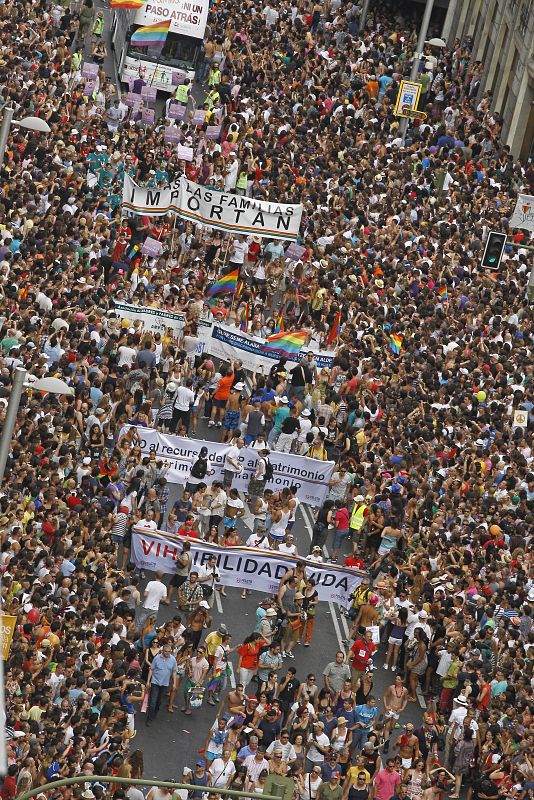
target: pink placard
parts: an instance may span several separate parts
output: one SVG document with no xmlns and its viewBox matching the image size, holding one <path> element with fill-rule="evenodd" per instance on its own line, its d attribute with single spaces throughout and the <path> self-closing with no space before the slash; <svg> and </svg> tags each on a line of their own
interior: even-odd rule
<svg viewBox="0 0 534 800">
<path fill-rule="evenodd" d="M 186 107 L 179 104 L 180 103 L 171 102 L 166 116 L 170 119 L 183 120 L 185 116 L 186 112 Z"/>
<path fill-rule="evenodd" d="M 207 126 L 205 137 L 209 139 L 213 139 L 215 140 L 219 138 L 221 131 L 222 125 L 217 125 L 213 126 L 209 125 L 211 126 Z"/>
<path fill-rule="evenodd" d="M 144 108 L 143 107 L 141 117 L 141 123 L 148 125 L 153 125 L 155 121 L 155 113 L 154 109 Z"/>
<path fill-rule="evenodd" d="M 82 69 L 82 78 L 95 78 L 98 74 L 98 65 L 94 63 L 90 62 L 84 62 Z"/>
<path fill-rule="evenodd" d="M 157 91 L 155 87 L 145 85 L 141 89 L 141 98 L 147 103 L 155 103 L 156 101 Z"/>
<path fill-rule="evenodd" d="M 194 125 L 200 126 L 204 124 L 206 116 L 206 111 L 202 109 L 197 109 L 194 113 L 192 121 Z"/>
<path fill-rule="evenodd" d="M 178 130 L 171 126 L 165 127 L 164 136 L 164 142 L 172 144 L 177 144 L 180 139 L 180 134 Z"/>
<path fill-rule="evenodd" d="M 177 152 L 178 158 L 181 160 L 189 161 L 189 162 L 193 161 L 194 153 L 193 148 L 188 146 L 178 145 Z"/>
<path fill-rule="evenodd" d="M 161 253 L 163 249 L 162 243 L 158 240 L 154 239 L 151 237 L 147 237 L 141 248 L 141 252 L 151 257 L 158 257 Z"/>
</svg>

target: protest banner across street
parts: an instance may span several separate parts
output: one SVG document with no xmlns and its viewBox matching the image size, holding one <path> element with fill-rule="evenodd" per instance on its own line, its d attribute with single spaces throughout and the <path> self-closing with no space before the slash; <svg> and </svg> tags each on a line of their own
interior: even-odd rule
<svg viewBox="0 0 534 800">
<path fill-rule="evenodd" d="M 216 555 L 221 585 L 257 591 L 266 594 L 277 594 L 280 580 L 295 564 L 295 559 L 278 552 L 245 547 L 226 547 L 190 538 L 193 566 L 203 566 L 211 555 Z M 176 560 L 182 549 L 183 538 L 159 531 L 147 531 L 135 526 L 132 532 L 132 558 L 137 568 L 154 571 L 158 570 L 170 574 L 175 572 Z M 306 575 L 314 580 L 320 601 L 333 602 L 345 607 L 349 606 L 352 593 L 360 584 L 366 574 L 353 568 L 298 559 L 306 563 Z"/>
<path fill-rule="evenodd" d="M 293 241 L 297 240 L 302 214 L 302 205 L 277 204 L 210 189 L 190 181 L 182 176 L 170 185 L 160 188 L 148 189 L 138 186 L 126 172 L 124 177 L 123 192 L 123 208 L 130 213 L 157 216 L 173 213 L 194 223 L 200 223 L 210 228 L 233 233 Z"/>
<path fill-rule="evenodd" d="M 135 305 L 127 303 L 123 303 L 115 301 L 113 310 L 122 319 L 127 319 L 131 321 L 137 320 L 141 320 L 144 330 L 165 334 L 168 328 L 172 329 L 173 335 L 178 335 L 185 326 L 186 318 L 185 314 L 178 312 L 171 312 L 162 309 Z"/>
<path fill-rule="evenodd" d="M 210 467 L 214 474 L 206 477 L 205 481 L 208 485 L 214 481 L 223 479 L 223 470 L 225 456 L 229 449 L 229 445 L 216 442 L 185 438 L 161 433 L 154 429 L 138 427 L 137 431 L 141 439 L 140 447 L 143 456 L 155 452 L 168 468 L 165 476 L 168 482 L 183 484 L 189 475 L 193 463 L 197 460 L 201 447 L 207 447 Z M 293 454 L 272 452 L 269 457 L 274 473 L 272 480 L 266 484 L 267 488 L 278 490 L 291 486 L 297 486 L 297 496 L 299 500 L 312 506 L 320 506 L 324 501 L 328 492 L 328 483 L 334 467 L 334 462 L 325 462 Z M 234 479 L 232 486 L 238 490 L 244 492 L 255 472 L 258 459 L 257 451 L 249 447 L 240 450 L 240 460 L 243 470 Z M 126 425 L 121 431 L 121 435 L 131 427 Z"/>
<path fill-rule="evenodd" d="M 199 348 L 200 352 L 206 352 L 215 357 L 229 361 L 240 359 L 247 370 L 254 371 L 262 367 L 268 372 L 279 360 L 279 353 L 262 349 L 265 341 L 225 325 L 199 321 L 198 329 L 198 337 L 201 341 Z M 303 348 L 300 353 L 288 358 L 288 363 L 298 363 L 306 352 L 313 352 L 315 362 L 318 368 L 332 368 L 335 353 L 326 351 L 316 351 L 309 348 Z"/>
</svg>

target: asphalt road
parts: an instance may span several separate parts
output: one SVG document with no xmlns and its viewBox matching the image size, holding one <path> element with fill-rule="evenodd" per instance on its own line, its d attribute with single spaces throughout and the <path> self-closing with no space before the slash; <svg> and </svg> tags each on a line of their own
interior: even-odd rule
<svg viewBox="0 0 534 800">
<path fill-rule="evenodd" d="M 201 709 L 193 711 L 192 716 L 186 716 L 178 709 L 171 715 L 163 708 L 149 729 L 144 726 L 144 714 L 138 713 L 136 720 L 137 736 L 132 745 L 144 750 L 145 778 L 180 779 L 184 766 L 192 766 L 198 756 L 198 750 L 203 747 L 208 730 L 215 718 L 216 709 L 204 703 Z M 295 666 L 299 680 L 303 680 L 309 672 L 314 672 L 322 688 L 322 671 L 338 649 L 348 650 L 343 641 L 348 635 L 347 621 L 334 604 L 320 603 L 318 610 L 311 648 L 295 647 L 295 660 L 285 659 L 285 666 Z M 239 645 L 247 635 L 253 631 L 257 604 L 263 595 L 257 592 L 242 600 L 239 588 L 226 587 L 227 597 L 221 598 L 217 592 L 213 609 L 214 625 L 224 622 L 232 635 L 232 646 Z M 312 517 L 309 508 L 299 509 L 293 532 L 299 553 L 303 555 L 307 554 L 311 538 Z M 376 660 L 377 668 L 374 672 L 374 693 L 378 702 L 379 714 L 383 712 L 382 697 L 385 689 L 392 681 L 392 673 L 381 669 L 385 651 L 383 644 Z M 421 706 L 412 702 L 402 716 L 401 721 L 421 722 Z M 205 422 L 201 421 L 196 439 L 218 440 L 220 433 L 217 429 L 208 429 Z M 161 606 L 158 622 L 164 622 L 179 612 L 175 606 Z M 251 530 L 246 517 L 238 522 L 238 531 L 244 541 Z M 181 496 L 182 486 L 173 486 L 168 507 Z M 232 659 L 235 667 L 236 656 Z M 182 701 L 177 697 L 175 703 Z"/>
<path fill-rule="evenodd" d="M 175 702 L 178 707 L 172 715 L 163 707 L 149 729 L 144 726 L 144 715 L 138 712 L 136 716 L 137 735 L 131 748 L 140 748 L 144 753 L 145 778 L 180 780 L 184 766 L 193 766 L 198 756 L 198 749 L 203 748 L 208 731 L 215 718 L 216 709 L 206 704 L 188 717 L 180 712 L 181 697 L 177 696 Z M 347 621 L 334 604 L 322 602 L 318 607 L 312 643 L 310 648 L 295 647 L 295 660 L 285 660 L 286 666 L 295 666 L 299 680 L 303 680 L 309 672 L 314 672 L 322 688 L 322 671 L 338 649 L 346 651 L 343 641 L 348 635 Z M 224 621 L 233 637 L 232 646 L 239 645 L 254 628 L 257 603 L 263 595 L 257 592 L 242 600 L 239 588 L 226 587 L 227 597 L 221 598 L 217 592 L 213 609 L 214 627 Z M 293 531 L 298 551 L 303 555 L 308 552 L 313 522 L 310 509 L 300 507 Z M 385 689 L 392 681 L 392 673 L 381 669 L 385 650 L 383 645 L 375 660 L 378 667 L 374 672 L 374 693 L 378 701 L 379 714 L 383 712 L 382 697 Z M 110 11 L 105 9 L 108 56 L 105 62 L 106 73 L 116 82 L 109 40 Z M 401 721 L 419 724 L 421 717 L 421 706 L 412 702 L 401 717 Z M 220 430 L 208 429 L 205 421 L 200 421 L 197 439 L 219 440 Z M 178 613 L 176 606 L 161 606 L 157 623 L 163 623 Z M 238 531 L 244 541 L 251 530 L 246 517 L 238 522 Z M 172 486 L 168 508 L 181 496 L 182 486 Z M 197 84 L 192 92 L 197 105 L 206 93 Z M 166 96 L 161 96 L 156 103 L 156 117 L 161 112 Z M 104 3 L 98 2 L 97 7 L 103 7 Z"/>
</svg>

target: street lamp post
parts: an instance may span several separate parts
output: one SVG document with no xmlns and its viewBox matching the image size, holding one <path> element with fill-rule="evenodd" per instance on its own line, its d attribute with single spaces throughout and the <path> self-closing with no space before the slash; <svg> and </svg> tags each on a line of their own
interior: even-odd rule
<svg viewBox="0 0 534 800">
<path fill-rule="evenodd" d="M 3 163 L 10 131 L 13 125 L 41 133 L 50 133 L 51 129 L 46 121 L 34 116 L 25 117 L 20 120 L 13 120 L 14 109 L 10 107 L 6 106 L 3 111 L 3 116 L 0 128 L 0 167 Z"/>
<path fill-rule="evenodd" d="M 418 78 L 419 67 L 425 44 L 427 37 L 429 25 L 434 3 L 434 0 L 426 0 L 426 3 L 415 52 L 410 75 L 410 81 L 414 81 Z M 405 141 L 408 124 L 408 117 L 402 117 L 399 128 L 399 134 L 402 138 L 403 146 Z"/>
<path fill-rule="evenodd" d="M 38 379 L 27 385 L 28 371 L 18 366 L 13 373 L 12 386 L 0 439 L 0 488 L 2 486 L 7 462 L 9 455 L 20 402 L 24 388 L 56 394 L 73 394 L 73 389 L 60 379 L 52 378 Z M 3 660 L 0 655 L 0 775 L 5 775 L 7 767 L 5 740 L 5 705 Z M 4 109 L 4 119 L 0 133 L 0 145 L 5 146 L 7 135 L 3 139 L 5 115 L 6 111 L 12 109 Z"/>
</svg>

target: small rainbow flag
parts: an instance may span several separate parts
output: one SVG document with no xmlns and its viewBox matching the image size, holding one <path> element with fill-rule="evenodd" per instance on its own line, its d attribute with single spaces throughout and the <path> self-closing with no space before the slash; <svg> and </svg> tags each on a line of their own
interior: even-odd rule
<svg viewBox="0 0 534 800">
<path fill-rule="evenodd" d="M 140 27 L 131 35 L 131 44 L 142 47 L 156 46 L 160 45 L 163 46 L 169 32 L 171 21 L 169 20 L 150 25 Z"/>
<path fill-rule="evenodd" d="M 396 354 L 400 354 L 403 342 L 404 337 L 399 334 L 393 333 L 390 337 L 390 342 L 389 346 L 392 352 Z"/>
<path fill-rule="evenodd" d="M 448 299 L 448 295 L 447 288 L 446 286 L 440 286 L 442 287 L 438 288 L 437 292 L 440 298 L 444 300 Z"/>
<path fill-rule="evenodd" d="M 239 329 L 244 332 L 247 332 L 248 328 L 249 316 L 249 308 L 248 303 L 246 303 L 242 314 Z"/>
<path fill-rule="evenodd" d="M 284 316 L 284 310 L 283 307 L 275 323 L 275 326 L 273 332 L 274 334 L 278 333 L 283 330 Z"/>
<path fill-rule="evenodd" d="M 237 268 L 213 283 L 207 290 L 206 294 L 208 297 L 212 297 L 217 294 L 222 293 L 236 293 L 238 279 L 239 273 L 239 269 Z"/>
<path fill-rule="evenodd" d="M 290 358 L 299 353 L 308 336 L 308 332 L 304 331 L 291 332 L 287 331 L 271 335 L 262 347 L 262 349 L 272 352 L 276 352 L 280 358 Z"/>
<path fill-rule="evenodd" d="M 145 4 L 146 0 L 110 0 L 109 8 L 139 9 Z"/>
<path fill-rule="evenodd" d="M 333 323 L 330 331 L 325 341 L 327 345 L 332 344 L 339 335 L 340 331 L 341 315 L 341 308 L 337 313 Z"/>
</svg>

